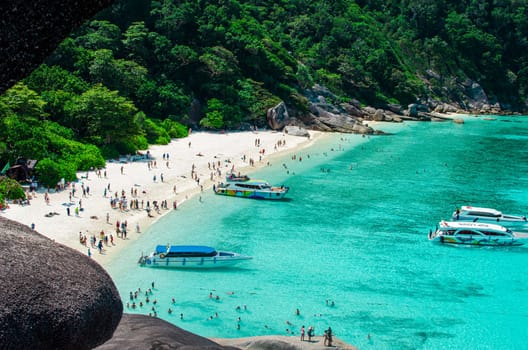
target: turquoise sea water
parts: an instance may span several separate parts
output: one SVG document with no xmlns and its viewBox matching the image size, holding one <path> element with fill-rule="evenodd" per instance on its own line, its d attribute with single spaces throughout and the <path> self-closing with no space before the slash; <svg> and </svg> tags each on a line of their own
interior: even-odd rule
<svg viewBox="0 0 528 350">
<path fill-rule="evenodd" d="M 289 200 L 280 202 L 259 201 L 204 194 L 201 202 L 195 197 L 160 220 L 123 250 L 108 269 L 119 289 L 125 304 L 129 301 L 129 291 L 148 289 L 155 282 L 151 302 L 139 309 L 125 311 L 149 314 L 154 298 L 157 316 L 205 337 L 240 337 L 275 334 L 299 334 L 300 327 L 313 325 L 318 335 L 331 325 L 336 336 L 363 349 L 526 349 L 528 310 L 528 247 L 504 248 L 464 248 L 433 245 L 427 239 L 428 232 L 442 219 L 448 219 L 456 207 L 467 204 L 497 208 L 511 214 L 526 214 L 528 210 L 528 119 L 524 117 L 497 117 L 493 120 L 467 117 L 463 126 L 449 122 L 390 124 L 377 127 L 394 135 L 365 138 L 358 135 L 333 135 L 298 153 L 296 161 L 286 156 L 251 176 L 290 186 Z M 251 255 L 254 259 L 235 268 L 216 270 L 172 270 L 141 268 L 136 263 L 141 253 L 151 251 L 156 244 L 203 244 Z M 210 292 L 221 299 L 209 299 Z"/>
</svg>

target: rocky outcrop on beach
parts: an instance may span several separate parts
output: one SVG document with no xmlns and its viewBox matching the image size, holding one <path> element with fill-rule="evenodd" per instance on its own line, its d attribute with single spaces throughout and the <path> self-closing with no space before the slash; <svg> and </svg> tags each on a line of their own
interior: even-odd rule
<svg viewBox="0 0 528 350">
<path fill-rule="evenodd" d="M 312 88 L 304 90 L 304 96 L 307 100 L 308 111 L 299 111 L 291 108 L 283 102 L 268 110 L 267 116 L 268 126 L 274 130 L 282 130 L 286 127 L 294 126 L 303 129 L 309 129 L 321 131 L 363 134 L 384 134 L 369 125 L 369 122 L 392 122 L 399 123 L 405 121 L 435 121 L 450 120 L 444 116 L 449 113 L 466 113 L 458 107 L 448 103 L 440 103 L 436 101 L 418 101 L 405 107 L 397 104 L 388 104 L 382 107 L 362 106 L 357 100 L 352 99 L 347 102 L 343 102 L 326 87 L 316 84 Z"/>
<path fill-rule="evenodd" d="M 302 112 L 295 110 L 290 111 L 289 107 L 283 102 L 269 109 L 267 113 L 268 126 L 274 130 L 282 130 L 286 127 L 293 126 L 303 129 L 308 129 L 321 131 L 350 133 L 367 134 L 373 134 L 380 133 L 362 122 L 367 114 L 356 105 L 352 103 L 337 103 L 338 99 L 334 94 L 324 87 L 316 84 L 313 88 L 305 91 L 305 96 L 308 101 L 308 111 Z"/>
<path fill-rule="evenodd" d="M 2 0 L 0 7 L 1 16 L 0 25 L 0 73 L 0 94 L 25 77 L 45 59 L 73 29 L 79 26 L 85 20 L 93 16 L 102 9 L 109 5 L 114 0 L 64 0 L 60 1 L 46 0 L 29 1 L 25 0 Z"/>
<path fill-rule="evenodd" d="M 343 103 L 340 98 L 325 87 L 317 84 L 310 88 L 305 90 L 303 96 L 307 101 L 307 110 L 300 111 L 281 102 L 276 106 L 269 109 L 267 113 L 268 126 L 274 130 L 281 130 L 288 126 L 295 126 L 301 128 L 321 131 L 366 134 L 383 134 L 368 125 L 370 121 L 378 122 L 435 121 L 452 120 L 445 115 L 454 114 L 473 114 L 477 115 L 494 114 L 512 114 L 507 110 L 503 109 L 500 103 L 496 102 L 492 105 L 483 89 L 477 82 L 469 80 L 456 84 L 460 99 L 456 103 L 452 98 L 448 98 L 445 102 L 430 98 L 421 99 L 404 107 L 394 103 L 389 103 L 379 107 L 367 106 L 362 106 L 359 101 L 352 99 Z"/>
<path fill-rule="evenodd" d="M 351 345 L 346 343 L 335 337 L 333 339 L 332 346 L 328 346 L 324 345 L 323 337 L 319 336 L 315 336 L 310 340 L 306 339 L 302 342 L 299 337 L 287 336 L 260 336 L 256 337 L 241 338 L 229 339 L 212 339 L 219 343 L 226 346 L 235 346 L 241 349 L 248 350 L 322 350 L 326 349 L 345 350 L 357 350 L 357 348 Z"/>
<path fill-rule="evenodd" d="M 0 217 L 0 279 L 3 283 L 0 293 L 0 349 L 73 349 L 77 350 L 90 349 L 108 340 L 117 326 L 122 314 L 123 306 L 118 292 L 110 277 L 101 266 L 82 254 L 68 247 L 58 244 L 23 225 Z"/>
<path fill-rule="evenodd" d="M 160 349 L 175 349 L 196 350 L 200 349 L 217 350 L 239 350 L 238 348 L 230 346 L 222 346 L 206 338 L 194 334 L 184 330 L 158 318 L 141 315 L 124 314 L 112 338 L 102 345 L 94 349 L 97 350 L 120 350 L 125 349 L 129 350 Z"/>
<path fill-rule="evenodd" d="M 310 133 L 306 129 L 301 127 L 295 126 L 290 125 L 283 128 L 284 133 L 295 136 L 306 137 L 310 138 Z"/>
</svg>

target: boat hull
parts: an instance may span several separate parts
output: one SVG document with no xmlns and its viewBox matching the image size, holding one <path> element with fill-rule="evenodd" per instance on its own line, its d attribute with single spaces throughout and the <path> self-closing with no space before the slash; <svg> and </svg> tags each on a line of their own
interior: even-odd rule
<svg viewBox="0 0 528 350">
<path fill-rule="evenodd" d="M 504 240 L 498 239 L 476 238 L 471 237 L 465 238 L 460 237 L 446 236 L 440 235 L 430 240 L 434 243 L 441 244 L 457 245 L 476 246 L 520 246 L 524 244 L 524 243 L 514 239 L 508 239 Z"/>
<path fill-rule="evenodd" d="M 278 200 L 282 199 L 286 196 L 287 192 L 287 188 L 279 189 L 272 191 L 245 190 L 241 190 L 218 188 L 215 192 L 216 194 L 234 197 L 238 197 L 254 199 Z"/>
</svg>

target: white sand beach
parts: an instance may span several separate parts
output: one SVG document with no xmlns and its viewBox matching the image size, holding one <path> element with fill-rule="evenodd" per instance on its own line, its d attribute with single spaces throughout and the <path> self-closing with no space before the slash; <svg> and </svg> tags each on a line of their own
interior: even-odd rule
<svg viewBox="0 0 528 350">
<path fill-rule="evenodd" d="M 273 131 L 259 131 L 257 132 L 242 132 L 222 133 L 194 132 L 186 138 L 173 140 L 170 144 L 161 146 L 157 145 L 149 147 L 150 159 L 128 161 L 124 158 L 119 161 L 107 162 L 106 168 L 100 170 L 100 176 L 94 171 L 78 173 L 79 182 L 67 185 L 63 191 L 50 190 L 48 196 L 44 189 L 30 194 L 30 205 L 11 204 L 0 215 L 29 226 L 34 225 L 35 230 L 55 241 L 87 254 L 89 249 L 92 258 L 105 267 L 126 243 L 136 239 L 156 220 L 177 206 L 177 210 L 181 210 L 181 204 L 193 196 L 210 189 L 213 184 L 224 181 L 226 173 L 232 171 L 246 173 L 262 166 L 272 165 L 272 156 L 286 151 L 291 152 L 308 145 L 322 133 L 310 131 L 310 138 L 294 136 Z M 90 244 L 90 238 L 94 235 L 99 243 L 101 232 L 108 237 L 108 244 L 104 246 L 101 252 Z M 126 209 L 112 208 L 109 201 L 126 195 L 127 205 Z M 148 201 L 152 209 L 154 200 L 160 205 L 162 201 L 167 201 L 167 207 L 150 211 L 151 217 L 147 216 L 146 206 Z M 116 224 L 127 222 L 126 239 L 116 233 Z M 139 209 L 130 209 L 131 200 L 138 200 Z M 80 243 L 80 235 L 87 237 L 86 245 Z M 74 188 L 76 193 L 69 200 Z M 195 176 L 193 180 L 192 170 L 193 164 Z M 250 161 L 254 161 L 254 165 L 250 167 Z M 79 214 L 75 215 L 78 207 Z"/>
</svg>

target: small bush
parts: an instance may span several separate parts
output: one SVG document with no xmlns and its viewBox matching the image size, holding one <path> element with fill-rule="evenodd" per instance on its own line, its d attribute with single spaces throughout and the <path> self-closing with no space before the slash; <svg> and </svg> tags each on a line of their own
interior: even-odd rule
<svg viewBox="0 0 528 350">
<path fill-rule="evenodd" d="M 168 144 L 170 141 L 170 137 L 166 130 L 162 127 L 156 124 L 153 120 L 149 119 L 145 119 L 144 124 L 144 128 L 148 142 L 152 144 Z"/>
<path fill-rule="evenodd" d="M 63 178 L 67 181 L 72 181 L 76 179 L 76 165 L 71 163 L 72 162 L 58 161 L 56 162 L 48 158 L 46 158 L 39 161 L 36 166 L 36 172 L 39 180 L 41 184 L 47 187 L 55 187 L 59 181 Z"/>
<path fill-rule="evenodd" d="M 26 198 L 24 190 L 20 184 L 17 181 L 7 177 L 0 177 L 0 205 L 4 203 L 5 199 L 13 200 L 14 199 L 24 199 Z"/>
<path fill-rule="evenodd" d="M 170 119 L 165 119 L 161 124 L 161 125 L 167 132 L 171 139 L 172 138 L 183 138 L 188 136 L 188 127 L 185 126 L 180 123 L 177 122 Z"/>
</svg>

